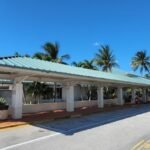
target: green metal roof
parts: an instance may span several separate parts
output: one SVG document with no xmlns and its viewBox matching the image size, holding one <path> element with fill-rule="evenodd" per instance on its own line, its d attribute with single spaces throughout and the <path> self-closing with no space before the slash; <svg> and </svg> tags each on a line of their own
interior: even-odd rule
<svg viewBox="0 0 150 150">
<path fill-rule="evenodd" d="M 24 69 L 33 70 L 50 73 L 50 72 L 54 73 L 65 74 L 78 76 L 94 78 L 99 79 L 103 79 L 110 80 L 127 83 L 137 84 L 141 85 L 145 85 L 150 86 L 150 80 L 138 76 L 133 74 L 122 74 L 110 73 L 99 71 L 92 70 L 88 69 L 81 68 L 68 65 L 66 65 L 50 62 L 42 60 L 35 59 L 26 57 L 10 57 L 6 58 L 1 58 L 0 61 L 0 66 L 16 68 Z"/>
</svg>

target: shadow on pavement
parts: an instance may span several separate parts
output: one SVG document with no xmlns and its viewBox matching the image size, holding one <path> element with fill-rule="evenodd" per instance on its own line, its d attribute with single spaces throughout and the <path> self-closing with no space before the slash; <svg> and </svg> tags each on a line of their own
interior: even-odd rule
<svg viewBox="0 0 150 150">
<path fill-rule="evenodd" d="M 43 123 L 35 124 L 35 126 L 53 131 L 61 133 L 67 135 L 72 135 L 75 133 L 86 130 L 104 125 L 118 121 L 124 119 L 138 115 L 145 113 L 150 112 L 150 105 L 148 104 L 142 104 L 144 105 L 135 106 L 126 109 L 113 111 L 111 112 L 100 113 L 88 115 L 89 116 L 83 116 L 79 118 L 75 118 L 65 119 L 50 121 Z"/>
</svg>

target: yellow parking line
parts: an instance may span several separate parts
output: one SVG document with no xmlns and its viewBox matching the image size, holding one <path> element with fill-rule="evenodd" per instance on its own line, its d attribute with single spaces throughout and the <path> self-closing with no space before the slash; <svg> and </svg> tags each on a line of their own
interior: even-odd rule
<svg viewBox="0 0 150 150">
<path fill-rule="evenodd" d="M 136 150 L 142 150 L 144 147 L 144 143 L 142 144 L 138 147 L 137 146 Z"/>
<path fill-rule="evenodd" d="M 149 148 L 150 150 L 150 140 L 148 140 L 144 143 L 143 148 L 148 150 Z"/>
<path fill-rule="evenodd" d="M 142 147 L 145 141 L 143 140 L 139 141 L 131 150 L 137 150 L 137 148 L 141 147 L 141 145 Z"/>
<path fill-rule="evenodd" d="M 150 140 L 147 140 L 146 143 L 150 143 Z"/>
<path fill-rule="evenodd" d="M 30 124 L 21 124 L 23 125 L 9 127 L 0 129 L 0 131 L 5 131 L 12 130 L 18 128 L 22 128 L 26 126 L 30 126 Z"/>
</svg>

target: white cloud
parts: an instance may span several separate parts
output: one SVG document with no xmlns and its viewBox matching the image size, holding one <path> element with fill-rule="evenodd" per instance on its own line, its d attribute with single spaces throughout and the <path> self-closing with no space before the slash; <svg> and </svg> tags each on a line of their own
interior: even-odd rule
<svg viewBox="0 0 150 150">
<path fill-rule="evenodd" d="M 97 47 L 98 46 L 100 46 L 100 43 L 99 42 L 95 42 L 93 45 Z"/>
</svg>

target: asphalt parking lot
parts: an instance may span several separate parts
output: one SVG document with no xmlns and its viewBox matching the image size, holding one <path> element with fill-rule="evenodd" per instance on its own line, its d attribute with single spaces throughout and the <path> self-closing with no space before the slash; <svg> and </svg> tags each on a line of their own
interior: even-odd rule
<svg viewBox="0 0 150 150">
<path fill-rule="evenodd" d="M 84 150 L 82 149 L 93 150 L 129 150 L 133 148 L 136 149 L 136 145 L 144 149 L 143 143 L 147 147 L 149 146 L 150 132 L 150 105 L 141 105 L 134 107 L 130 108 L 111 112 L 94 114 L 77 118 L 58 120 L 54 121 L 50 121 L 43 123 L 32 125 L 23 126 L 15 128 L 0 131 L 0 149 L 7 150 L 7 149 L 20 150 L 28 150 L 32 149 L 49 150 L 53 149 L 58 150 Z"/>
</svg>

